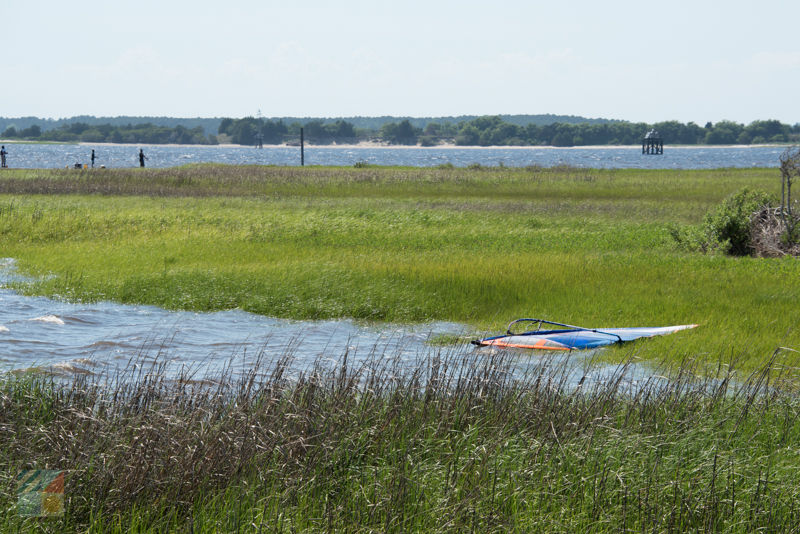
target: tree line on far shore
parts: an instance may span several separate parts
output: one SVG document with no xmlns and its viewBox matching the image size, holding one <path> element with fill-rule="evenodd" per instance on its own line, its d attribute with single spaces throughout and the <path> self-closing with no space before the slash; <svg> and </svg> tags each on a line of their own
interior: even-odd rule
<svg viewBox="0 0 800 534">
<path fill-rule="evenodd" d="M 205 135 L 202 125 L 189 129 L 179 125 L 174 127 L 157 126 L 150 123 L 123 126 L 95 125 L 79 122 L 64 125 L 44 132 L 36 124 L 18 131 L 12 124 L 0 136 L 4 139 L 25 139 L 37 141 L 148 144 L 203 144 L 212 145 L 224 143 L 252 146 L 260 139 L 265 144 L 298 144 L 302 127 L 305 141 L 311 144 L 343 144 L 371 140 L 400 145 L 435 146 L 446 143 L 462 146 L 546 146 L 565 147 L 595 145 L 635 145 L 641 143 L 644 135 L 654 128 L 666 144 L 704 145 L 787 143 L 800 141 L 800 124 L 788 125 L 776 120 L 759 120 L 746 125 L 730 121 L 710 122 L 701 127 L 693 122 L 666 121 L 652 124 L 624 122 L 528 124 L 524 126 L 507 122 L 500 115 L 479 117 L 469 121 L 436 123 L 431 122 L 422 127 L 416 126 L 408 120 L 384 123 L 380 128 L 359 128 L 344 120 L 328 122 L 322 119 L 287 124 L 282 120 L 274 121 L 253 117 L 221 119 L 217 135 Z"/>
<path fill-rule="evenodd" d="M 732 121 L 722 121 L 715 124 L 709 123 L 702 127 L 692 122 L 685 124 L 678 121 L 668 121 L 651 124 L 623 122 L 600 124 L 574 124 L 556 123 L 542 126 L 531 124 L 524 127 L 507 123 L 497 116 L 486 116 L 463 124 L 459 124 L 453 140 L 456 145 L 473 146 L 546 146 L 565 147 L 595 145 L 636 145 L 641 143 L 644 135 L 654 128 L 666 144 L 703 145 L 785 143 L 800 139 L 800 124 L 791 126 L 776 120 L 755 121 L 746 126 Z M 452 135 L 453 126 L 430 123 L 419 135 L 422 144 L 433 144 L 442 132 Z"/>
<path fill-rule="evenodd" d="M 206 145 L 219 144 L 215 135 L 205 136 L 203 127 L 199 126 L 189 129 L 180 125 L 173 127 L 157 126 L 150 123 L 120 126 L 104 125 L 91 125 L 81 122 L 69 123 L 50 130 L 44 131 L 37 125 L 32 125 L 18 131 L 13 124 L 0 134 L 3 139 L 15 139 L 54 142 L 116 143 L 121 144 L 195 144 Z"/>
<path fill-rule="evenodd" d="M 456 124 L 430 122 L 423 128 L 414 125 L 409 121 L 385 123 L 378 129 L 356 128 L 353 124 L 340 120 L 326 124 L 322 119 L 303 123 L 297 122 L 287 125 L 282 120 L 274 121 L 248 117 L 241 119 L 223 118 L 217 134 L 226 135 L 230 142 L 243 145 L 253 145 L 260 134 L 264 143 L 277 144 L 296 141 L 302 127 L 305 139 L 311 143 L 338 143 L 377 140 L 392 144 L 434 146 L 447 142 L 462 146 L 549 146 L 564 147 L 594 145 L 635 145 L 641 143 L 643 136 L 654 128 L 665 143 L 693 145 L 759 144 L 797 142 L 800 138 L 800 124 L 791 126 L 776 120 L 755 121 L 747 125 L 726 121 L 700 126 L 692 122 L 666 121 L 653 124 L 623 122 L 603 123 L 555 123 L 547 125 L 530 124 L 522 126 L 506 122 L 499 116 L 485 116 Z"/>
</svg>

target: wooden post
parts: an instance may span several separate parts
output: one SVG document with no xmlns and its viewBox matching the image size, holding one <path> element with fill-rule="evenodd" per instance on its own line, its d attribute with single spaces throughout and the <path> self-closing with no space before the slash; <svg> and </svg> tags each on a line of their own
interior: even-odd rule
<svg viewBox="0 0 800 534">
<path fill-rule="evenodd" d="M 301 166 L 304 166 L 304 131 L 302 127 L 301 128 L 300 134 L 301 136 L 301 140 L 300 138 L 301 144 Z"/>
</svg>

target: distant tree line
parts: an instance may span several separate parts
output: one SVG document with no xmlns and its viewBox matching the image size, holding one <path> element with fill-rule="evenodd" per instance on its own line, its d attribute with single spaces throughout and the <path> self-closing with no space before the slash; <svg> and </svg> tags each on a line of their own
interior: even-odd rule
<svg viewBox="0 0 800 534">
<path fill-rule="evenodd" d="M 157 126 L 149 123 L 133 125 L 113 126 L 111 124 L 95 125 L 79 122 L 64 124 L 54 129 L 43 132 L 37 124 L 18 131 L 14 125 L 9 126 L 0 135 L 4 139 L 30 139 L 39 141 L 138 144 L 219 144 L 215 136 L 205 136 L 203 127 L 199 126 L 189 129 L 181 125 L 173 127 Z"/>
<path fill-rule="evenodd" d="M 640 143 L 645 132 L 655 129 L 666 144 L 700 145 L 786 143 L 800 141 L 800 123 L 793 126 L 774 120 L 755 121 L 747 125 L 726 121 L 700 126 L 692 122 L 667 121 L 652 124 L 617 121 L 572 123 L 568 122 L 514 124 L 497 115 L 480 117 L 460 122 L 429 122 L 421 126 L 408 119 L 397 122 L 385 122 L 378 127 L 359 127 L 345 120 L 330 121 L 315 119 L 305 122 L 295 121 L 288 124 L 282 119 L 276 120 L 250 117 L 220 119 L 216 135 L 205 136 L 203 126 L 188 128 L 181 125 L 170 127 L 148 123 L 133 125 L 92 124 L 81 122 L 65 124 L 45 131 L 35 124 L 19 129 L 12 123 L 0 135 L 4 139 L 33 139 L 42 141 L 149 144 L 210 144 L 228 143 L 253 146 L 259 136 L 265 144 L 298 143 L 301 127 L 309 144 L 350 143 L 371 139 L 396 144 L 431 146 L 448 143 L 464 146 L 545 146 L 566 147 L 592 145 L 635 145 Z"/>
<path fill-rule="evenodd" d="M 374 131 L 380 130 L 384 124 L 393 123 L 401 123 L 407 121 L 414 127 L 424 129 L 430 123 L 436 123 L 440 124 L 449 123 L 454 124 L 465 123 L 481 117 L 476 115 L 464 115 L 460 116 L 438 117 L 397 117 L 391 116 L 369 117 L 341 117 L 323 120 L 327 123 L 332 123 L 337 121 L 350 122 L 357 130 Z M 561 123 L 576 124 L 580 123 L 599 124 L 623 122 L 615 119 L 589 118 L 579 116 L 569 115 L 541 114 L 537 115 L 499 115 L 505 122 L 525 126 L 529 124 L 544 125 L 555 123 Z M 312 117 L 301 118 L 295 117 L 273 117 L 271 121 L 276 122 L 280 120 L 287 124 L 298 123 L 302 124 L 321 119 Z"/>
<path fill-rule="evenodd" d="M 800 140 L 800 124 L 791 126 L 776 120 L 755 121 L 747 125 L 726 121 L 700 126 L 692 122 L 685 124 L 674 120 L 652 124 L 623 122 L 587 123 L 554 123 L 543 125 L 531 123 L 524 126 L 507 122 L 500 115 L 480 117 L 454 124 L 448 121 L 443 123 L 429 122 L 423 127 L 417 126 L 409 120 L 383 123 L 379 128 L 358 128 L 344 120 L 326 123 L 320 118 L 304 123 L 296 122 L 286 125 L 281 118 L 277 122 L 249 117 L 242 119 L 222 119 L 218 133 L 227 135 L 233 144 L 253 145 L 260 129 L 265 143 L 279 144 L 299 135 L 301 126 L 308 142 L 332 142 L 374 139 L 394 144 L 433 146 L 446 142 L 464 146 L 545 146 L 566 147 L 592 145 L 635 145 L 641 143 L 643 135 L 652 129 L 656 130 L 665 143 L 690 145 L 753 144 L 795 142 Z"/>
<path fill-rule="evenodd" d="M 338 141 L 345 140 L 351 141 L 364 136 L 366 132 L 357 130 L 351 123 L 340 120 L 326 124 L 324 120 L 320 119 L 311 120 L 305 124 L 297 122 L 287 125 L 281 120 L 275 121 L 258 118 L 247 117 L 240 119 L 222 118 L 217 134 L 226 136 L 231 143 L 243 145 L 254 145 L 258 135 L 262 136 L 263 142 L 269 144 L 279 144 L 287 141 L 287 137 L 292 138 L 300 135 L 300 129 L 303 128 L 303 134 L 312 142 Z"/>
<path fill-rule="evenodd" d="M 141 116 L 98 117 L 87 115 L 81 115 L 72 117 L 55 119 L 34 117 L 33 116 L 13 118 L 0 117 L 0 132 L 4 131 L 10 127 L 14 127 L 18 132 L 34 125 L 39 126 L 42 132 L 56 129 L 62 126 L 77 123 L 84 123 L 90 126 L 109 125 L 116 127 L 122 127 L 132 124 L 150 124 L 156 126 L 173 128 L 180 125 L 191 130 L 202 125 L 204 134 L 215 134 L 221 118 L 185 118 Z"/>
<path fill-rule="evenodd" d="M 641 143 L 643 135 L 654 128 L 666 144 L 698 145 L 783 143 L 797 140 L 800 136 L 800 124 L 791 127 L 776 120 L 755 121 L 747 126 L 729 121 L 722 121 L 716 124 L 708 123 L 702 127 L 692 122 L 686 124 L 676 121 L 668 121 L 651 124 L 623 122 L 600 124 L 576 124 L 556 123 L 543 126 L 532 124 L 523 127 L 505 122 L 498 116 L 480 118 L 457 125 L 457 133 L 454 140 L 455 144 L 467 146 L 548 146 L 565 147 L 589 145 L 633 145 Z M 434 136 L 439 132 L 439 124 L 428 124 L 426 134 Z M 442 130 L 452 134 L 452 125 L 444 125 Z"/>
<path fill-rule="evenodd" d="M 180 125 L 190 129 L 202 126 L 206 135 L 218 132 L 222 118 L 185 118 L 141 116 L 98 117 L 87 115 L 55 119 L 29 116 L 16 118 L 0 117 L 0 133 L 13 125 L 17 132 L 37 124 L 42 132 L 52 130 L 64 125 L 78 122 L 85 123 L 91 126 L 108 124 L 119 127 L 131 124 L 149 124 L 165 127 L 174 127 Z M 315 118 L 277 117 L 270 119 L 274 124 L 281 121 L 287 125 L 298 123 L 303 125 L 312 121 L 321 121 L 326 124 L 342 121 L 350 123 L 358 130 L 379 130 L 383 124 L 408 120 L 413 126 L 424 129 L 431 122 L 442 124 L 446 122 L 456 124 L 473 120 L 480 116 L 463 115 L 454 117 L 396 117 L 392 116 L 370 117 L 361 117 Z M 500 115 L 504 121 L 523 126 L 530 124 L 545 125 L 557 122 L 574 124 L 583 123 L 595 124 L 621 122 L 614 119 L 590 118 L 568 115 L 539 114 L 541 115 Z"/>
</svg>

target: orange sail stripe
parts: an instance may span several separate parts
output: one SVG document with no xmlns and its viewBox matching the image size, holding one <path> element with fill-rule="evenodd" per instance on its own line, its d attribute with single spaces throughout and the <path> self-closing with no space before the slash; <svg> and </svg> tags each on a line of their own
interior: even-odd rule
<svg viewBox="0 0 800 534">
<path fill-rule="evenodd" d="M 571 349 L 569 348 L 554 342 L 542 339 L 540 339 L 533 345 L 529 344 L 507 343 L 500 340 L 492 340 L 486 344 L 489 345 L 505 348 L 518 348 L 529 349 L 552 350 L 558 350 L 567 351 Z"/>
</svg>

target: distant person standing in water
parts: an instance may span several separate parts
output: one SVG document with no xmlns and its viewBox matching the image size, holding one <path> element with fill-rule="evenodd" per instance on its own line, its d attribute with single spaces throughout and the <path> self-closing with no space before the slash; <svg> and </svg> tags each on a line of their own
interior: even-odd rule
<svg viewBox="0 0 800 534">
<path fill-rule="evenodd" d="M 4 144 L 0 149 L 0 161 L 2 169 L 7 167 L 6 158 L 7 152 L 5 149 Z"/>
<path fill-rule="evenodd" d="M 140 149 L 139 156 L 140 167 L 145 167 L 145 160 L 148 159 L 143 153 L 143 149 Z"/>
<path fill-rule="evenodd" d="M 95 150 L 93 148 L 91 156 L 91 166 L 93 169 L 94 165 L 95 159 L 98 159 L 95 154 Z"/>
</svg>

